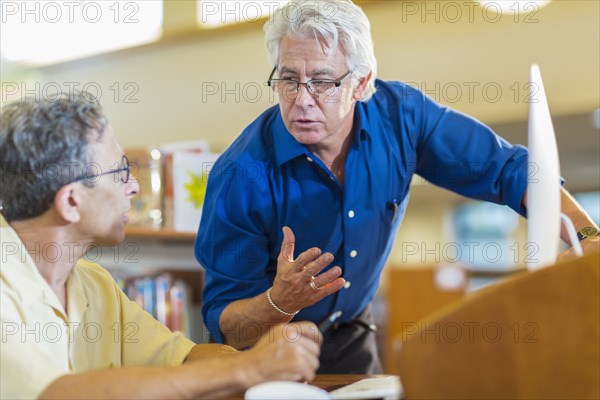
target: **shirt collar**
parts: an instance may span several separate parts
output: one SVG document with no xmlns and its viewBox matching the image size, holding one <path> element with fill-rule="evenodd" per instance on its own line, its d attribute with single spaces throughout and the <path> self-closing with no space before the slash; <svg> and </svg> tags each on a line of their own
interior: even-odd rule
<svg viewBox="0 0 600 400">
<path fill-rule="evenodd" d="M 84 286 L 81 280 L 81 274 L 79 270 L 79 266 L 83 267 L 83 261 L 80 260 L 70 275 L 67 281 L 67 306 L 68 318 L 71 323 L 80 323 L 89 305 L 89 301 L 84 290 Z"/>
<path fill-rule="evenodd" d="M 355 134 L 355 138 L 354 142 L 358 145 L 364 140 L 366 140 L 371 137 L 371 122 L 368 116 L 368 102 L 362 102 L 360 101 L 356 103 L 353 127 Z"/>
<path fill-rule="evenodd" d="M 56 295 L 40 273 L 34 261 L 16 232 L 0 214 L 0 244 L 3 253 L 2 266 L 0 273 L 2 277 L 2 284 L 5 284 L 13 290 L 19 297 L 25 306 L 41 300 L 49 306 L 64 314 L 65 312 Z M 68 297 L 76 297 L 77 301 L 81 301 L 81 297 L 86 295 L 80 290 L 70 289 L 73 272 L 72 272 L 67 282 L 67 301 L 71 304 Z M 87 304 L 87 299 L 83 304 Z M 68 317 L 64 315 L 65 320 Z"/>
<path fill-rule="evenodd" d="M 273 137 L 276 164 L 279 166 L 297 157 L 309 155 L 308 149 L 294 138 L 287 129 L 283 121 L 280 110 L 278 109 L 275 116 L 271 130 Z M 355 144 L 370 137 L 369 132 L 371 129 L 366 108 L 366 103 L 361 102 L 357 102 L 355 107 L 353 128 L 355 132 L 359 132 L 355 137 Z"/>
<path fill-rule="evenodd" d="M 26 304 L 31 303 L 41 298 L 44 299 L 48 297 L 46 291 L 51 289 L 40 274 L 24 244 L 14 230 L 2 216 L 0 216 L 0 238 L 2 250 L 2 266 L 1 273 L 3 277 L 3 284 L 5 284 L 17 293 L 21 300 Z"/>
<path fill-rule="evenodd" d="M 273 138 L 276 164 L 279 166 L 297 157 L 308 154 L 308 149 L 296 140 L 287 129 L 283 121 L 280 110 L 278 108 L 271 131 Z"/>
</svg>

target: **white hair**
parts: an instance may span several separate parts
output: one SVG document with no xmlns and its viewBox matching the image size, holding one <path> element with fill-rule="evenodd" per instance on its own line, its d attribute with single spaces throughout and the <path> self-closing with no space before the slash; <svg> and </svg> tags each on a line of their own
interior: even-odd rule
<svg viewBox="0 0 600 400">
<path fill-rule="evenodd" d="M 279 61 L 280 43 L 283 37 L 299 40 L 311 38 L 317 39 L 326 50 L 335 50 L 339 44 L 345 57 L 347 66 L 352 72 L 354 77 L 366 77 L 371 71 L 372 73 L 362 100 L 367 101 L 376 91 L 374 83 L 377 71 L 377 64 L 370 29 L 370 23 L 363 10 L 349 0 L 292 0 L 284 6 L 277 9 L 264 26 L 266 44 L 271 64 L 275 67 Z"/>
</svg>

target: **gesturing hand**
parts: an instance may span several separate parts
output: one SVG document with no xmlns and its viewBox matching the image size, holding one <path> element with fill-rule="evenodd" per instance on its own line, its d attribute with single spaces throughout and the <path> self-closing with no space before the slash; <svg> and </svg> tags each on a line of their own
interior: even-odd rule
<svg viewBox="0 0 600 400">
<path fill-rule="evenodd" d="M 341 289 L 346 281 L 341 277 L 342 271 L 340 267 L 335 266 L 325 272 L 319 273 L 335 259 L 331 253 L 322 253 L 319 248 L 311 248 L 300 254 L 297 259 L 293 258 L 295 243 L 295 237 L 291 229 L 286 226 L 283 230 L 283 241 L 277 264 L 277 271 L 271 294 L 273 301 L 282 309 L 289 312 L 293 312 L 312 305 Z"/>
</svg>

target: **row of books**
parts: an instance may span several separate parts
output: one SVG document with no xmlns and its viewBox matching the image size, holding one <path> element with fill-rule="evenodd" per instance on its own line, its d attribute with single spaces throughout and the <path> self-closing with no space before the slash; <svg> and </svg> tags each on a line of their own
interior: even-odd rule
<svg viewBox="0 0 600 400">
<path fill-rule="evenodd" d="M 131 277 L 115 276 L 116 281 L 129 298 L 152 315 L 160 322 L 167 326 L 171 331 L 179 331 L 183 333 L 188 337 L 191 335 L 192 303 L 192 296 L 190 287 L 180 279 L 175 279 L 170 273 L 164 273 L 154 276 L 141 276 Z"/>
<path fill-rule="evenodd" d="M 130 224 L 155 228 L 167 228 L 179 231 L 195 232 L 198 228 L 209 174 L 211 169 L 219 154 L 211 153 L 207 142 L 202 140 L 169 144 L 154 148 L 127 148 L 125 152 L 132 166 L 132 172 L 140 186 L 140 191 L 132 200 L 132 207 L 129 214 Z"/>
</svg>

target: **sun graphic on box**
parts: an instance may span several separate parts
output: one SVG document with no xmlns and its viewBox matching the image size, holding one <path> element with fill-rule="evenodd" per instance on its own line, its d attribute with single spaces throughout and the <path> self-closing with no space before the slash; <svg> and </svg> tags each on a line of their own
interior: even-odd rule
<svg viewBox="0 0 600 400">
<path fill-rule="evenodd" d="M 202 173 L 198 174 L 194 174 L 192 171 L 187 171 L 188 175 L 190 179 L 184 186 L 188 194 L 187 201 L 191 202 L 194 206 L 194 208 L 199 209 L 202 207 L 205 197 L 206 190 L 208 177 Z"/>
</svg>

